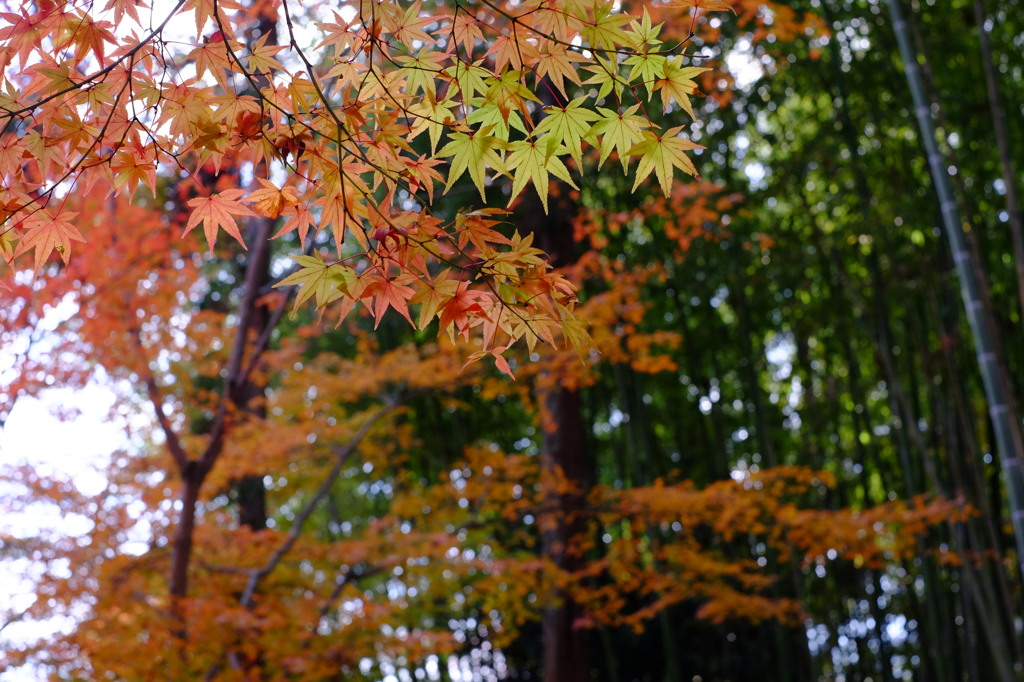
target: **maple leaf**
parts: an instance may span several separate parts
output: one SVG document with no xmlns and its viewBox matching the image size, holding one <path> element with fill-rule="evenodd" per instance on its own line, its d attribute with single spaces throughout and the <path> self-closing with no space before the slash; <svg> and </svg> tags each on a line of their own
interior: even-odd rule
<svg viewBox="0 0 1024 682">
<path fill-rule="evenodd" d="M 130 196 L 134 194 L 140 182 L 150 188 L 152 195 L 156 198 L 156 174 L 157 168 L 155 151 L 151 147 L 133 144 L 115 154 L 109 166 L 110 170 L 114 175 L 114 189 L 119 190 L 126 187 Z"/>
<path fill-rule="evenodd" d="M 7 228 L 0 232 L 0 258 L 9 265 L 12 263 L 17 243 L 13 229 Z"/>
<path fill-rule="evenodd" d="M 486 312 L 480 302 L 492 295 L 487 292 L 469 288 L 469 282 L 460 280 L 457 284 L 456 290 L 442 306 L 440 314 L 440 329 L 449 331 L 453 335 L 457 330 L 467 341 L 469 337 L 469 331 L 472 324 L 472 315 L 480 317 L 485 316 Z"/>
<path fill-rule="evenodd" d="M 697 86 L 692 78 L 711 69 L 704 67 L 681 67 L 676 60 L 666 60 L 663 65 L 663 74 L 655 80 L 654 90 L 660 90 L 664 107 L 667 112 L 669 103 L 673 98 L 691 117 L 695 117 L 688 95 L 697 92 Z"/>
<path fill-rule="evenodd" d="M 0 17 L 7 27 L 0 27 L 0 41 L 4 42 L 7 54 L 0 53 L 0 65 L 6 65 L 17 54 L 23 69 L 29 64 L 29 56 L 39 43 L 41 35 L 39 26 L 41 22 L 39 14 L 29 16 L 25 14 L 9 13 L 0 13 Z"/>
<path fill-rule="evenodd" d="M 348 290 L 348 286 L 357 278 L 355 271 L 348 267 L 337 263 L 329 265 L 317 256 L 298 256 L 293 259 L 302 267 L 273 286 L 278 287 L 295 285 L 300 287 L 295 297 L 292 315 L 302 303 L 313 296 L 317 307 L 320 311 L 330 302 L 338 298 Z"/>
<path fill-rule="evenodd" d="M 437 100 L 433 94 L 427 93 L 427 97 L 422 97 L 408 107 L 408 113 L 415 117 L 409 136 L 410 140 L 414 139 L 424 131 L 428 131 L 431 144 L 431 152 L 436 155 L 436 149 L 442 133 L 448 128 L 453 121 L 451 110 L 459 106 L 458 102 L 448 99 Z"/>
<path fill-rule="evenodd" d="M 443 177 L 434 167 L 443 163 L 440 159 L 429 158 L 422 154 L 415 162 L 407 162 L 406 167 L 410 192 L 415 192 L 422 188 L 426 190 L 428 197 L 428 201 L 432 203 L 434 198 L 434 181 L 443 181 Z"/>
<path fill-rule="evenodd" d="M 430 323 L 437 314 L 440 306 L 452 298 L 457 292 L 459 285 L 458 280 L 450 279 L 447 276 L 450 271 L 446 270 L 432 283 L 420 282 L 421 289 L 409 299 L 408 304 L 420 304 L 417 327 L 422 330 Z"/>
<path fill-rule="evenodd" d="M 501 222 L 485 217 L 492 215 L 504 215 L 508 212 L 500 209 L 483 208 L 472 212 L 459 212 L 456 216 L 455 226 L 458 233 L 458 246 L 461 251 L 470 243 L 483 251 L 489 250 L 488 244 L 505 244 L 509 245 L 513 242 L 507 237 L 492 228 Z"/>
<path fill-rule="evenodd" d="M 421 11 L 422 2 L 418 0 L 410 5 L 403 13 L 394 15 L 394 21 L 385 21 L 386 29 L 393 34 L 395 38 L 405 45 L 424 44 L 432 44 L 436 42 L 434 38 L 422 29 L 437 22 L 436 18 L 428 13 L 425 17 Z"/>
<path fill-rule="evenodd" d="M 281 211 L 281 215 L 287 216 L 287 219 L 280 229 L 272 238 L 277 238 L 296 230 L 298 231 L 300 243 L 305 244 L 308 230 L 315 222 L 315 217 L 309 209 L 303 204 L 285 206 Z"/>
<path fill-rule="evenodd" d="M 507 360 L 503 355 L 508 347 L 501 347 L 483 351 L 478 351 L 468 356 L 467 360 L 463 366 L 462 370 L 488 356 L 494 359 L 496 367 L 504 374 L 505 374 L 515 381 L 515 377 Z"/>
<path fill-rule="evenodd" d="M 106 67 L 106 43 L 114 44 L 118 42 L 110 29 L 114 28 L 110 22 L 104 21 L 96 21 L 79 9 L 80 14 L 68 18 L 68 22 L 64 28 L 66 38 L 77 47 L 79 60 L 83 58 L 85 53 L 91 50 L 101 67 Z M 68 45 L 60 43 L 59 50 L 65 49 Z M 55 40 L 60 40 L 63 36 L 58 36 Z"/>
<path fill-rule="evenodd" d="M 708 11 L 732 11 L 735 15 L 736 11 L 730 2 L 722 0 L 668 0 L 664 6 L 667 7 L 691 7 L 697 9 L 702 9 Z"/>
<path fill-rule="evenodd" d="M 216 41 L 210 41 L 196 47 L 185 58 L 195 61 L 197 76 L 201 77 L 209 72 L 225 90 L 230 90 L 227 73 L 234 70 L 234 64 L 228 51 L 228 42 L 221 40 Z M 241 49 L 240 43 L 230 46 L 235 51 Z"/>
<path fill-rule="evenodd" d="M 629 15 L 616 13 L 612 3 L 606 3 L 595 8 L 593 22 L 584 23 L 579 32 L 591 46 L 598 49 L 612 49 L 627 42 L 628 37 L 622 26 L 629 23 L 633 19 Z"/>
<path fill-rule="evenodd" d="M 368 217 L 364 202 L 360 200 L 364 193 L 362 186 L 358 185 L 358 179 L 344 174 L 341 181 L 329 184 L 327 194 L 314 202 L 321 207 L 320 222 L 321 229 L 330 224 L 336 249 L 340 256 L 346 234 L 351 233 L 364 249 L 369 248 L 362 226 L 358 224 L 358 218 Z"/>
<path fill-rule="evenodd" d="M 630 32 L 632 35 L 632 46 L 638 50 L 644 50 L 649 46 L 657 46 L 661 43 L 658 38 L 660 32 L 663 24 L 653 25 L 647 8 L 644 7 L 642 19 L 639 22 L 634 20 L 630 24 Z"/>
<path fill-rule="evenodd" d="M 113 8 L 114 14 L 114 21 L 115 25 L 120 24 L 125 13 L 132 18 L 136 23 L 140 23 L 140 18 L 137 10 L 137 6 L 146 7 L 144 3 L 139 0 L 109 0 L 103 9 L 103 13 L 110 12 Z"/>
<path fill-rule="evenodd" d="M 298 205 L 299 201 L 296 193 L 293 187 L 287 186 L 280 188 L 270 181 L 262 178 L 256 178 L 263 188 L 251 192 L 244 202 L 254 203 L 256 212 L 269 218 L 278 218 L 285 207 Z"/>
<path fill-rule="evenodd" d="M 521 117 L 517 112 L 513 110 L 507 98 L 496 99 L 474 98 L 473 103 L 474 108 L 465 121 L 470 124 L 479 124 L 481 128 L 487 128 L 496 133 L 496 137 L 503 142 L 508 141 L 512 129 L 525 133 L 526 129 Z"/>
<path fill-rule="evenodd" d="M 255 216 L 255 213 L 238 200 L 245 193 L 243 189 L 229 189 L 210 196 L 192 199 L 186 204 L 194 209 L 187 223 L 182 236 L 189 233 L 195 226 L 202 222 L 205 235 L 211 253 L 219 230 L 221 227 L 245 248 L 245 244 L 233 216 Z"/>
<path fill-rule="evenodd" d="M 664 65 L 668 58 L 660 55 L 636 54 L 626 59 L 622 64 L 632 67 L 626 79 L 632 83 L 638 76 L 648 93 L 648 101 L 653 93 L 655 83 L 664 70 Z"/>
<path fill-rule="evenodd" d="M 512 238 L 509 250 L 497 253 L 492 256 L 489 265 L 495 271 L 512 277 L 517 269 L 542 266 L 544 262 L 542 258 L 545 252 L 532 246 L 534 236 L 532 232 L 522 236 L 517 231 Z"/>
<path fill-rule="evenodd" d="M 565 149 L 554 135 L 547 135 L 537 139 L 530 139 L 514 142 L 509 145 L 509 155 L 506 161 L 508 170 L 513 173 L 514 179 L 509 201 L 509 206 L 517 198 L 528 181 L 532 181 L 542 202 L 545 213 L 548 213 L 548 194 L 549 172 L 578 190 L 571 177 L 568 170 L 558 157 L 558 152 Z"/>
<path fill-rule="evenodd" d="M 408 302 L 417 292 L 409 285 L 417 279 L 407 273 L 393 277 L 378 275 L 371 277 L 362 295 L 362 299 L 371 310 L 374 316 L 376 329 L 382 319 L 384 314 L 389 307 L 393 308 L 400 314 L 407 319 L 411 326 L 416 326 L 409 313 Z"/>
<path fill-rule="evenodd" d="M 636 191 L 642 181 L 655 171 L 664 195 L 669 198 L 675 168 L 679 168 L 690 175 L 699 178 L 697 171 L 685 152 L 689 150 L 704 149 L 704 147 L 676 135 L 684 126 L 669 129 L 660 135 L 652 131 L 643 131 L 644 140 L 633 147 L 629 154 L 641 156 L 632 191 Z"/>
<path fill-rule="evenodd" d="M 587 108 L 585 98 L 577 98 L 570 102 L 564 107 L 548 107 L 544 109 L 546 115 L 534 129 L 534 134 L 538 137 L 545 134 L 549 134 L 555 137 L 559 143 L 566 147 L 571 157 L 578 166 L 582 166 L 582 139 L 590 130 L 593 122 L 601 119 L 601 115 Z"/>
<path fill-rule="evenodd" d="M 495 70 L 499 72 L 510 66 L 513 70 L 523 70 L 525 65 L 535 63 L 540 57 L 536 48 L 528 42 L 519 41 L 507 34 L 501 34 L 492 40 L 490 48 L 485 54 L 494 58 Z"/>
<path fill-rule="evenodd" d="M 286 48 L 282 46 L 270 45 L 266 44 L 271 35 L 270 33 L 266 33 L 254 44 L 250 50 L 250 54 L 247 60 L 247 66 L 254 73 L 268 73 L 272 71 L 283 71 L 284 67 L 277 60 L 274 56 Z"/>
<path fill-rule="evenodd" d="M 582 84 L 577 69 L 573 63 L 578 62 L 591 61 L 590 57 L 585 56 L 565 45 L 555 44 L 536 62 L 535 71 L 538 78 L 548 77 L 565 99 L 569 99 L 564 86 L 564 79 L 566 78 L 577 85 Z"/>
<path fill-rule="evenodd" d="M 591 128 L 586 137 L 599 139 L 598 145 L 601 150 L 601 154 L 599 162 L 599 168 L 608 157 L 613 149 L 618 152 L 624 171 L 628 168 L 628 157 L 630 151 L 636 143 L 643 139 L 643 131 L 651 125 L 645 117 L 636 115 L 639 105 L 634 105 L 623 112 L 619 112 L 598 107 L 597 110 L 601 117 Z"/>
<path fill-rule="evenodd" d="M 602 58 L 598 56 L 593 66 L 586 66 L 585 69 L 593 74 L 590 78 L 583 82 L 583 85 L 600 85 L 597 95 L 597 101 L 603 99 L 614 91 L 617 99 L 621 94 L 624 87 L 629 84 L 619 75 L 618 63 L 613 60 Z"/>
<path fill-rule="evenodd" d="M 41 211 L 26 219 L 22 224 L 27 230 L 14 253 L 15 258 L 31 249 L 35 249 L 34 268 L 36 272 L 40 271 L 51 253 L 57 251 L 64 263 L 68 263 L 71 251 L 71 241 L 86 241 L 71 221 L 79 214 L 75 212 L 62 212 L 54 216 L 45 211 Z"/>
<path fill-rule="evenodd" d="M 397 62 L 404 66 L 398 72 L 406 78 L 406 94 L 416 94 L 421 91 L 432 97 L 436 97 L 437 77 L 442 71 L 447 56 L 434 50 L 429 46 L 423 46 L 416 55 L 401 55 L 396 58 Z"/>
<path fill-rule="evenodd" d="M 471 101 L 478 93 L 486 91 L 487 87 L 486 80 L 492 75 L 490 71 L 482 66 L 483 60 L 468 64 L 459 60 L 452 66 L 445 69 L 443 73 L 444 77 L 457 84 L 458 89 L 463 101 Z"/>
<path fill-rule="evenodd" d="M 437 154 L 442 157 L 453 157 L 449 171 L 447 183 L 443 192 L 447 193 L 456 180 L 468 171 L 483 200 L 485 201 L 485 186 L 486 170 L 489 167 L 505 174 L 504 162 L 498 152 L 505 147 L 504 141 L 497 137 L 489 134 L 492 127 L 488 126 L 478 131 L 467 133 L 453 133 L 452 138 Z"/>
</svg>

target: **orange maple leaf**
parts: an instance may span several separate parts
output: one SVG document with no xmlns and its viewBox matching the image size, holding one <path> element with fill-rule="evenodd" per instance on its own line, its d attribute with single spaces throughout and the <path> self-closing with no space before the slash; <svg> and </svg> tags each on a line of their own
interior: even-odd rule
<svg viewBox="0 0 1024 682">
<path fill-rule="evenodd" d="M 254 191 L 247 197 L 246 202 L 255 204 L 255 211 L 269 218 L 278 218 L 285 207 L 298 205 L 299 200 L 294 188 L 289 186 L 279 188 L 273 183 L 262 178 L 256 178 L 263 188 Z"/>
<path fill-rule="evenodd" d="M 407 274 L 394 277 L 375 276 L 367 286 L 363 294 L 364 302 L 371 310 L 374 316 L 376 329 L 388 307 L 393 308 L 409 321 L 410 325 L 415 326 L 409 312 L 408 301 L 417 292 L 408 285 L 414 278 Z"/>
<path fill-rule="evenodd" d="M 232 215 L 247 216 L 255 216 L 255 213 L 238 200 L 245 193 L 243 189 L 231 189 L 206 197 L 202 197 L 190 200 L 188 204 L 193 210 L 182 236 L 189 232 L 202 220 L 205 235 L 211 253 L 218 233 L 218 228 L 222 228 L 246 249 L 242 236 Z"/>
<path fill-rule="evenodd" d="M 35 261 L 34 268 L 38 273 L 51 253 L 57 251 L 66 265 L 68 263 L 71 249 L 71 240 L 85 242 L 84 238 L 76 227 L 70 222 L 78 214 L 74 212 L 63 212 L 53 217 L 47 212 L 40 212 L 25 220 L 22 225 L 28 229 L 14 254 L 15 258 L 31 249 L 35 249 Z"/>
<path fill-rule="evenodd" d="M 485 317 L 486 312 L 479 302 L 487 297 L 486 292 L 470 289 L 467 281 L 460 281 L 454 294 L 441 307 L 440 324 L 441 330 L 450 329 L 453 334 L 456 330 L 468 340 L 469 336 L 469 330 L 473 322 L 472 317 Z"/>
</svg>

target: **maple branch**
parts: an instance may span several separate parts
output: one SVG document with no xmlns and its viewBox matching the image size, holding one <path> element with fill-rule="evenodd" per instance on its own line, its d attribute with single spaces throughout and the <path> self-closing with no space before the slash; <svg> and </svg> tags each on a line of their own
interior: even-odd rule
<svg viewBox="0 0 1024 682">
<path fill-rule="evenodd" d="M 336 583 L 330 595 L 328 596 L 320 610 L 318 620 L 326 617 L 331 610 L 333 604 L 337 600 L 345 586 L 373 576 L 381 573 L 385 571 L 385 566 L 372 566 L 357 574 L 352 567 L 338 576 Z"/>
<path fill-rule="evenodd" d="M 581 54 L 588 51 L 595 54 L 634 56 L 640 54 L 657 55 L 678 54 L 677 49 L 687 41 L 689 37 L 680 41 L 671 49 L 647 52 L 631 48 L 623 49 L 597 48 L 593 46 L 578 45 L 558 38 L 553 34 L 546 33 L 522 21 L 521 17 L 534 13 L 535 9 L 521 15 L 513 15 L 489 0 L 477 0 L 483 5 L 488 7 L 511 22 L 513 27 L 520 26 L 538 36 L 554 43 L 565 47 Z M 456 7 L 465 10 L 460 3 L 456 1 Z"/>
<path fill-rule="evenodd" d="M 211 470 L 220 452 L 226 431 L 228 404 L 234 401 L 239 387 L 243 385 L 246 377 L 241 370 L 247 344 L 248 333 L 259 292 L 258 282 L 260 268 L 253 265 L 264 260 L 270 247 L 269 236 L 272 221 L 263 218 L 259 224 L 247 267 L 243 298 L 239 307 L 239 320 L 234 342 L 229 357 L 222 398 L 218 407 L 211 432 L 211 441 L 198 462 L 203 476 Z M 255 360 L 266 346 L 264 344 L 254 355 L 250 365 L 255 365 Z"/>
<path fill-rule="evenodd" d="M 335 461 L 323 482 L 304 507 L 296 516 L 291 530 L 285 541 L 273 554 L 264 566 L 251 572 L 247 583 L 240 600 L 240 604 L 247 609 L 251 608 L 254 595 L 260 581 L 272 572 L 297 541 L 305 523 L 309 518 L 317 505 L 328 493 L 342 471 L 348 460 L 374 424 L 397 407 L 398 403 L 394 398 L 385 399 L 385 405 L 370 417 L 344 446 L 332 445 Z"/>
<path fill-rule="evenodd" d="M 135 348 L 141 360 L 140 374 L 144 373 L 144 382 L 148 396 L 165 438 L 168 449 L 183 479 L 185 478 L 187 469 L 189 465 L 189 458 L 170 422 L 163 410 L 163 397 L 157 384 L 155 376 L 149 366 L 149 361 L 145 354 L 141 336 L 141 331 L 137 325 L 132 325 L 129 330 L 135 340 Z"/>
<path fill-rule="evenodd" d="M 183 476 L 189 463 L 189 458 L 169 420 L 163 411 L 163 399 L 152 373 L 147 371 L 145 382 L 147 393 L 165 438 L 168 449 L 179 471 Z"/>
<path fill-rule="evenodd" d="M 13 219 L 19 212 L 28 208 L 34 204 L 40 204 L 28 214 L 33 215 L 47 207 L 54 191 L 74 175 L 75 177 L 71 182 L 71 189 L 76 185 L 81 170 L 86 169 L 109 162 L 117 151 L 111 153 L 106 160 L 100 160 L 93 164 L 86 164 L 87 159 L 103 138 L 114 117 L 113 110 L 103 125 L 86 150 L 82 152 L 79 159 L 69 167 L 62 177 L 51 183 L 49 189 L 39 189 L 39 193 L 28 201 L 12 208 L 5 208 L 4 212 L 8 214 L 0 223 L 1 224 Z M 114 103 L 117 103 L 128 87 L 124 86 L 118 93 Z M 62 205 L 71 192 L 69 192 L 62 201 Z"/>
<path fill-rule="evenodd" d="M 0 634 L 9 626 L 21 621 L 30 614 L 32 606 L 29 606 L 22 611 L 13 614 L 2 623 L 0 623 Z"/>
</svg>

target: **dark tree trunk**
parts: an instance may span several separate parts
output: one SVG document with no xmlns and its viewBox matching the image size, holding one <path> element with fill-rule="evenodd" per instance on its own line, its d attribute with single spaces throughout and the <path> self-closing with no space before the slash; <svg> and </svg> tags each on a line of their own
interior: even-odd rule
<svg viewBox="0 0 1024 682">
<path fill-rule="evenodd" d="M 543 463 L 546 470 L 561 469 L 567 479 L 576 485 L 576 489 L 569 494 L 548 493 L 547 505 L 556 510 L 557 524 L 543 535 L 543 553 L 563 570 L 570 572 L 580 568 L 581 558 L 567 551 L 573 536 L 583 532 L 580 514 L 583 502 L 586 467 L 583 445 L 583 426 L 579 392 L 557 387 L 545 396 L 546 408 L 552 418 L 554 429 L 545 433 Z M 587 661 L 588 631 L 574 626 L 582 614 L 580 607 L 562 594 L 559 603 L 546 609 L 543 616 L 544 660 L 544 680 L 551 682 L 583 682 L 589 678 Z"/>
<path fill-rule="evenodd" d="M 575 488 L 571 493 L 548 492 L 546 506 L 554 518 L 555 526 L 543 534 L 542 553 L 563 570 L 571 572 L 579 568 L 582 558 L 566 551 L 572 538 L 583 531 L 582 518 L 579 513 L 582 508 L 589 478 L 585 451 L 581 397 L 578 391 L 555 385 L 538 398 L 548 416 L 542 446 L 542 466 L 547 471 L 561 470 Z M 586 682 L 589 678 L 588 655 L 589 631 L 574 626 L 582 613 L 580 607 L 562 594 L 556 594 L 557 603 L 544 610 L 542 625 L 544 664 L 544 681 L 549 682 Z M 516 215 L 522 232 L 533 231 L 538 246 L 546 251 L 554 267 L 568 266 L 577 260 L 573 235 L 573 219 L 577 212 L 575 201 L 569 196 L 568 187 L 560 186 L 558 196 L 549 197 L 549 213 L 545 214 L 537 196 L 530 194 L 524 198 Z"/>
</svg>

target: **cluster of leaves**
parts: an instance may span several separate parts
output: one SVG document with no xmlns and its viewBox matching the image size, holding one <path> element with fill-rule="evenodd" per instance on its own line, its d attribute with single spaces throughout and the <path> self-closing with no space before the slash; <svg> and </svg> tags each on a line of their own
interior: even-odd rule
<svg viewBox="0 0 1024 682">
<path fill-rule="evenodd" d="M 176 638 L 169 597 L 160 586 L 171 557 L 163 538 L 170 530 L 156 500 L 166 497 L 159 474 L 122 467 L 117 497 L 83 495 L 70 480 L 43 477 L 28 467 L 18 472 L 26 495 L 7 501 L 13 510 L 51 499 L 66 516 L 88 512 L 94 525 L 83 537 L 3 538 L 41 561 L 73 568 L 46 573 L 38 589 L 48 613 L 72 615 L 85 599 L 91 604 L 90 617 L 74 630 L 36 650 L 13 653 L 7 664 L 32 656 L 66 672 L 90 678 L 100 668 L 129 679 L 157 669 L 184 677 L 217 670 L 227 650 L 243 670 L 256 664 L 266 674 L 313 681 L 341 672 L 355 676 L 362 660 L 397 660 L 411 663 L 460 650 L 465 633 L 451 621 L 475 617 L 490 646 L 508 647 L 538 615 L 538 604 L 554 603 L 557 593 L 585 607 L 576 628 L 627 627 L 639 634 L 657 613 L 683 602 L 700 603 L 699 616 L 717 622 L 728 620 L 801 622 L 806 615 L 799 601 L 770 595 L 775 580 L 755 558 L 730 557 L 716 545 L 735 538 L 766 543 L 760 552 L 784 552 L 805 565 L 822 562 L 831 550 L 850 560 L 880 566 L 913 555 L 918 537 L 928 526 L 967 517 L 953 502 L 923 499 L 882 505 L 863 514 L 812 508 L 835 478 L 801 467 L 785 467 L 697 489 L 691 481 L 663 481 L 623 491 L 600 485 L 589 492 L 585 506 L 568 513 L 583 523 L 565 551 L 596 558 L 571 571 L 536 553 L 539 533 L 566 521 L 566 511 L 551 506 L 551 492 L 579 493 L 560 470 L 543 470 L 539 458 L 472 446 L 431 484 L 394 465 L 412 445 L 393 415 L 369 429 L 359 461 L 348 462 L 342 488 L 333 494 L 373 499 L 362 490 L 369 484 L 390 488 L 386 507 L 333 532 L 253 531 L 231 527 L 230 511 L 213 499 L 197 536 L 196 587 L 183 613 L 191 634 L 182 652 L 166 645 Z M 274 438 L 269 423 L 236 443 L 261 438 L 270 454 L 250 466 L 276 472 L 290 460 L 289 485 L 296 490 L 323 478 L 332 461 L 327 443 L 367 422 L 367 413 L 356 412 L 314 447 L 297 470 L 294 438 Z M 138 522 L 152 523 L 153 543 L 146 552 L 106 556 Z M 238 603 L 252 574 L 282 555 L 252 604 Z M 387 367 L 409 367 L 407 351 L 380 358 Z M 154 495 L 149 510 L 140 515 L 133 500 Z M 283 498 L 298 510 L 313 503 L 301 496 Z M 342 375 L 356 379 L 366 373 L 353 366 Z"/>
<path fill-rule="evenodd" d="M 258 215 L 285 219 L 276 236 L 325 232 L 332 236 L 336 254 L 299 257 L 299 269 L 287 282 L 303 286 L 299 301 L 312 297 L 320 309 L 340 297 L 342 317 L 360 300 L 379 318 L 390 307 L 414 322 L 408 307 L 419 304 L 418 327 L 440 318 L 442 330 L 464 334 L 479 326 L 483 353 L 498 356 L 517 339 L 553 341 L 560 328 L 575 345 L 582 342 L 570 285 L 547 268 L 525 236 L 503 234 L 488 211 L 465 211 L 446 221 L 427 212 L 439 182 L 448 193 L 465 174 L 483 199 L 493 177 L 510 177 L 509 205 L 531 183 L 547 209 L 548 184 L 553 177 L 574 186 L 588 147 L 599 151 L 598 166 L 616 154 L 625 170 L 639 156 L 634 189 L 653 173 L 667 196 L 677 169 L 697 175 L 686 153 L 698 147 L 674 127 L 664 130 L 647 115 L 645 102 L 658 93 L 665 109 L 676 105 L 693 115 L 689 100 L 705 67 L 691 65 L 684 40 L 666 45 L 647 12 L 633 17 L 610 0 L 458 4 L 451 8 L 365 0 L 351 13 L 310 21 L 322 8 L 281 5 L 287 37 L 235 35 L 250 10 L 230 0 L 180 0 L 168 9 L 112 0 L 98 16 L 89 4 L 46 2 L 2 15 L 10 26 L 0 30 L 0 177 L 4 191 L 0 228 L 5 259 L 11 264 L 32 251 L 37 271 L 55 251 L 66 264 L 76 243 L 85 238 L 66 198 L 77 193 L 156 190 L 158 170 L 173 167 L 192 178 L 199 167 L 270 167 L 255 189 L 212 189 L 199 181 L 185 232 L 201 225 L 211 250 L 221 230 L 242 243 L 237 218 Z M 195 20 L 186 51 L 169 31 L 189 12 Z M 679 13 L 729 9 L 725 3 L 673 0 Z"/>
</svg>

